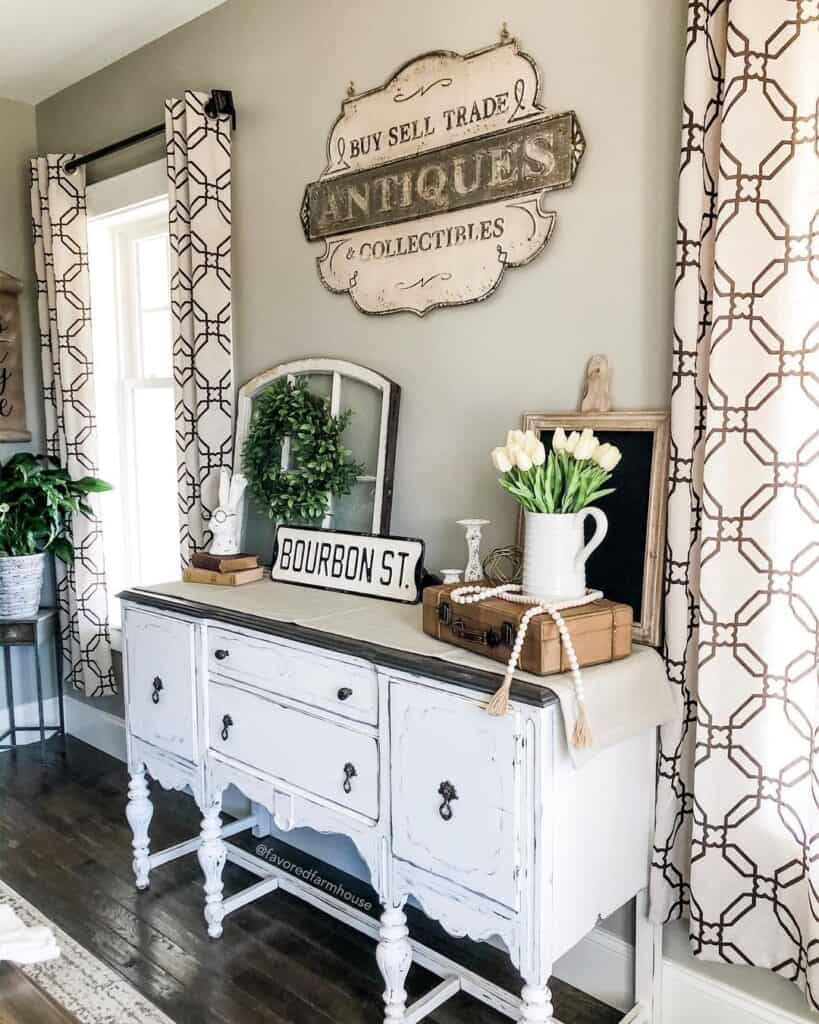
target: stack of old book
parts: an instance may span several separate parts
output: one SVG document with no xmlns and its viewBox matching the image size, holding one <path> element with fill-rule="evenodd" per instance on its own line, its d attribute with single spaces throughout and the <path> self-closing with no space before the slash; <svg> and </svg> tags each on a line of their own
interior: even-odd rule
<svg viewBox="0 0 819 1024">
<path fill-rule="evenodd" d="M 195 552 L 191 559 L 191 565 L 183 570 L 183 580 L 188 582 L 228 586 L 237 586 L 260 580 L 263 575 L 263 567 L 258 564 L 258 556 L 249 554 L 216 555 L 206 552 Z"/>
</svg>

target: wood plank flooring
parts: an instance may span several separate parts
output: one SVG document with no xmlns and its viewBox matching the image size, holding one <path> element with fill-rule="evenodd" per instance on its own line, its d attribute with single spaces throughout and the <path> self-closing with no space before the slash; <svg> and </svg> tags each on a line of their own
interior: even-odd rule
<svg viewBox="0 0 819 1024">
<path fill-rule="evenodd" d="M 382 981 L 376 966 L 373 941 L 284 893 L 275 892 L 227 917 L 222 941 L 209 941 L 203 925 L 201 875 L 194 855 L 166 865 L 152 873 L 150 891 L 137 894 L 132 883 L 130 833 L 124 815 L 128 777 L 123 764 L 73 738 L 52 740 L 0 755 L 0 877 L 92 953 L 105 961 L 178 1024 L 371 1024 L 382 1021 Z M 522 984 L 504 955 L 488 945 L 455 943 L 419 914 L 410 916 L 411 933 L 514 991 Z M 191 797 L 152 786 L 155 811 L 151 829 L 152 847 L 156 850 L 189 837 L 199 830 L 199 815 Z M 8 968 L 0 974 L 0 1023 L 66 1024 L 56 1009 L 38 1007 L 39 993 L 22 983 L 20 973 Z M 566 1024 L 615 1024 L 621 1014 L 557 981 L 554 986 L 556 1014 Z M 508 1019 L 462 993 L 427 1018 L 433 1024 L 501 1024 Z M 406 984 L 412 1001 L 436 983 L 434 976 L 414 965 Z M 227 896 L 255 880 L 241 869 L 227 864 L 224 875 Z M 373 892 L 356 880 L 337 875 L 346 886 L 375 900 Z M 290 850 L 294 863 L 299 856 L 333 879 L 332 870 Z M 242 842 L 253 850 L 257 842 L 248 835 Z"/>
</svg>

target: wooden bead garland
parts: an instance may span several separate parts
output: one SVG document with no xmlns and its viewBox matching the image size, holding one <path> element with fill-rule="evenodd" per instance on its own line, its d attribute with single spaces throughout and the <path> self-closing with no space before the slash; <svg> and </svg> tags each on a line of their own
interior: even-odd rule
<svg viewBox="0 0 819 1024">
<path fill-rule="evenodd" d="M 494 695 L 487 706 L 487 711 L 493 715 L 504 715 L 509 707 L 509 695 L 512 681 L 520 656 L 530 621 L 535 615 L 548 613 L 555 622 L 563 648 L 566 652 L 572 674 L 575 699 L 577 706 L 577 717 L 571 743 L 577 748 L 589 748 L 592 744 L 592 736 L 585 705 L 584 686 L 575 650 L 565 622 L 560 612 L 569 608 L 579 607 L 603 598 L 602 591 L 589 590 L 582 597 L 541 605 L 537 599 L 523 593 L 520 584 L 503 584 L 495 587 L 465 586 L 451 592 L 450 597 L 454 603 L 466 605 L 476 603 L 495 597 L 501 597 L 514 603 L 531 605 L 522 617 L 508 662 L 502 685 Z"/>
</svg>

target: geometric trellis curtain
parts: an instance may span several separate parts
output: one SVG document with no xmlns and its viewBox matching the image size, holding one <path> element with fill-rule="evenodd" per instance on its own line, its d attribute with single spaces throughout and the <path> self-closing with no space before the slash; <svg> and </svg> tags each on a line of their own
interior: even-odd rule
<svg viewBox="0 0 819 1024">
<path fill-rule="evenodd" d="M 183 566 L 189 564 L 191 555 L 210 543 L 209 518 L 218 504 L 219 470 L 232 465 L 234 396 L 231 309 L 231 123 L 229 115 L 211 117 L 205 110 L 209 95 L 187 91 L 183 99 L 169 99 L 165 105 L 171 263 L 171 297 L 174 339 L 173 350 L 181 558 Z"/>
<path fill-rule="evenodd" d="M 656 836 L 651 879 L 652 915 L 657 922 L 687 916 L 693 953 L 703 959 L 765 967 L 798 984 L 814 1007 L 819 1009 L 819 787 L 817 780 L 819 597 L 819 144 L 817 140 L 817 87 L 819 71 L 819 4 L 789 0 L 690 0 L 688 19 L 678 213 L 666 593 L 665 663 L 679 702 L 679 720 L 662 728 Z"/>
<path fill-rule="evenodd" d="M 51 155 L 31 160 L 31 198 L 45 412 L 46 450 L 75 478 L 98 474 L 96 410 L 90 312 L 85 175 L 83 167 L 68 175 L 63 167 L 72 155 Z M 100 696 L 117 691 L 112 669 L 102 530 L 98 515 L 88 516 L 81 512 L 72 515 L 71 530 L 76 559 L 70 568 L 55 558 L 64 680 L 89 696 Z M 90 495 L 90 504 L 93 510 L 97 496 Z"/>
</svg>

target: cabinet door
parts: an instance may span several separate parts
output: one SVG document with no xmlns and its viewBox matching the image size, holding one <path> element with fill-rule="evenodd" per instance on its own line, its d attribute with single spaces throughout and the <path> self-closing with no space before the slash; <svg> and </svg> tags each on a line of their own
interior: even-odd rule
<svg viewBox="0 0 819 1024">
<path fill-rule="evenodd" d="M 478 703 L 414 683 L 392 682 L 390 692 L 392 787 L 393 849 L 397 857 L 510 907 L 516 906 L 516 875 L 518 832 L 518 801 L 516 780 L 517 714 L 491 717 Z"/>
<path fill-rule="evenodd" d="M 128 727 L 133 735 L 187 761 L 196 760 L 196 701 L 194 659 L 194 626 L 184 621 L 139 610 L 127 609 L 123 618 L 127 664 L 127 691 Z"/>
</svg>

